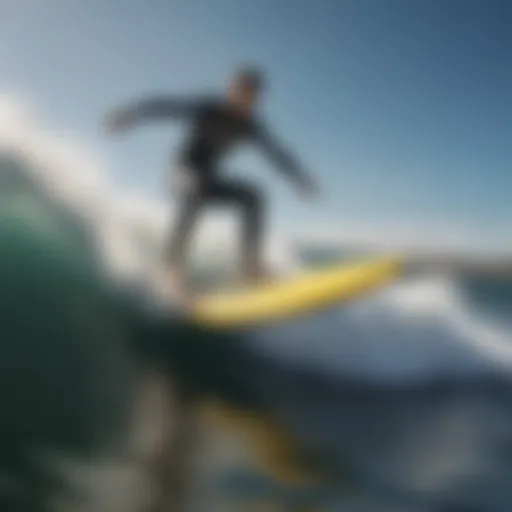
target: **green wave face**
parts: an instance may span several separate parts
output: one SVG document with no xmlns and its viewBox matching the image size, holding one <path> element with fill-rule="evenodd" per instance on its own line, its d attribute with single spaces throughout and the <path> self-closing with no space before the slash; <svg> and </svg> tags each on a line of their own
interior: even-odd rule
<svg viewBox="0 0 512 512">
<path fill-rule="evenodd" d="M 249 412 L 253 420 L 277 439 L 287 435 L 272 418 L 271 408 L 254 384 L 267 363 L 260 361 L 252 373 L 243 370 L 254 366 L 254 355 L 239 345 L 240 333 L 228 335 L 204 331 L 175 319 L 155 321 L 113 289 L 103 268 L 88 226 L 29 177 L 23 164 L 4 156 L 0 161 L 0 326 L 0 400 L 3 418 L 0 424 L 0 466 L 2 474 L 12 476 L 14 483 L 7 500 L 18 506 L 21 500 L 25 510 L 45 510 L 50 496 L 60 492 L 68 493 L 74 490 L 66 475 L 41 460 L 55 456 L 95 460 L 106 451 L 122 458 L 133 402 L 148 368 L 155 368 L 174 383 L 168 388 L 183 393 L 187 412 L 190 404 L 206 403 L 210 398 L 244 413 Z M 287 502 L 303 501 L 304 488 L 295 489 L 285 482 L 279 483 L 278 467 L 290 462 L 281 459 L 294 459 L 295 454 L 260 456 L 275 443 L 256 441 L 252 450 L 256 455 L 231 464 L 225 475 L 218 472 L 210 484 L 230 502 Z M 197 422 L 205 428 L 203 440 L 215 448 L 219 426 L 198 415 Z M 232 418 L 221 429 L 221 436 L 230 440 L 248 428 Z M 275 483 L 264 486 L 253 484 L 257 479 Z M 223 464 L 216 454 L 207 464 Z M 175 421 L 186 411 L 175 409 Z M 247 469 L 254 476 L 244 480 Z M 317 492 L 308 488 L 308 496 Z"/>
</svg>

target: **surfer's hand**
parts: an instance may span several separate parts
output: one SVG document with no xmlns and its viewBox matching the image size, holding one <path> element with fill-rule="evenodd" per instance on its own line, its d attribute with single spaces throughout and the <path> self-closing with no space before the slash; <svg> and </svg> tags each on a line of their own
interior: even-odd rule
<svg viewBox="0 0 512 512">
<path fill-rule="evenodd" d="M 105 127 L 108 133 L 114 134 L 121 133 L 126 131 L 132 126 L 133 122 L 133 117 L 128 110 L 121 109 L 110 112 L 106 117 L 105 122 Z"/>
</svg>

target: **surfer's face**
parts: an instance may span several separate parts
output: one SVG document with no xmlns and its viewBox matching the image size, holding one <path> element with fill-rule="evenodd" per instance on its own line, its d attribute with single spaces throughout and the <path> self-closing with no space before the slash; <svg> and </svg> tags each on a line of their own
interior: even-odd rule
<svg viewBox="0 0 512 512">
<path fill-rule="evenodd" d="M 239 77 L 234 77 L 230 84 L 228 92 L 228 97 L 229 101 L 232 106 L 246 114 L 250 114 L 256 106 L 260 96 L 260 92 L 259 88 Z"/>
</svg>

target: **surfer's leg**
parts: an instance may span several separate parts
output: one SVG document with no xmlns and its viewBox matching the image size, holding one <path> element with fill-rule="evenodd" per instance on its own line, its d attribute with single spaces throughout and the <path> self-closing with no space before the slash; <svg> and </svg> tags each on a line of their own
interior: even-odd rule
<svg viewBox="0 0 512 512">
<path fill-rule="evenodd" d="M 168 243 L 168 268 L 167 268 L 170 286 L 182 290 L 184 289 L 186 269 L 186 258 L 190 240 L 204 202 L 204 197 L 199 187 L 184 191 L 178 201 L 178 207 L 176 217 Z"/>
<path fill-rule="evenodd" d="M 262 253 L 263 251 L 262 243 L 263 227 L 263 199 L 261 194 L 257 188 L 250 185 L 240 184 L 238 189 L 240 204 L 243 209 L 242 244 L 242 253 L 245 276 L 249 279 L 259 280 L 265 277 L 266 273 L 264 269 Z"/>
<path fill-rule="evenodd" d="M 183 267 L 185 260 L 186 252 L 188 248 L 188 244 L 198 217 L 201 205 L 201 202 L 198 197 L 188 197 L 179 205 L 174 227 L 169 242 L 169 257 L 168 262 L 175 267 Z"/>
<path fill-rule="evenodd" d="M 262 195 L 256 186 L 249 183 L 236 180 L 225 180 L 215 182 L 209 191 L 209 195 L 216 200 L 237 205 L 242 209 L 243 216 L 242 223 L 242 250 L 243 270 L 245 278 L 252 280 L 258 280 L 264 277 L 266 273 L 262 264 L 263 204 L 263 200 Z"/>
</svg>

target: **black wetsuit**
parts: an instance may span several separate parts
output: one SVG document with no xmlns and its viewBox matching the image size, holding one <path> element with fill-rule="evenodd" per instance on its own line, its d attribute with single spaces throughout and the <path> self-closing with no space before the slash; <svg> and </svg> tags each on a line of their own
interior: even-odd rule
<svg viewBox="0 0 512 512">
<path fill-rule="evenodd" d="M 248 141 L 256 142 L 283 172 L 301 182 L 306 178 L 300 172 L 292 156 L 280 147 L 262 124 L 254 119 L 237 113 L 221 98 L 204 97 L 196 99 L 182 100 L 170 98 L 158 98 L 142 101 L 129 110 L 134 118 L 182 118 L 190 121 L 190 131 L 178 154 L 178 164 L 191 178 L 189 185 L 179 196 L 180 204 L 178 215 L 170 241 L 170 257 L 173 263 L 182 263 L 185 249 L 199 213 L 205 205 L 213 202 L 220 203 L 232 203 L 242 208 L 244 213 L 243 246 L 246 265 L 257 264 L 261 247 L 262 215 L 262 195 L 255 186 L 243 181 L 223 178 L 220 173 L 219 162 L 237 143 Z"/>
</svg>

